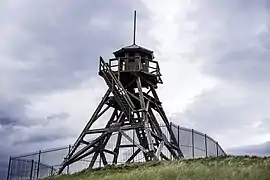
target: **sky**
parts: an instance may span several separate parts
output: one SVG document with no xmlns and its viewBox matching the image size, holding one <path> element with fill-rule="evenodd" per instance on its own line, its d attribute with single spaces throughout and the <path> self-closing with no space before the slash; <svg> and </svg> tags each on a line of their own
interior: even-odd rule
<svg viewBox="0 0 270 180">
<path fill-rule="evenodd" d="M 174 123 L 206 133 L 218 141 L 226 152 L 238 154 L 247 154 L 270 155 L 270 62 L 268 58 L 270 54 L 270 15 L 269 11 L 270 5 L 266 0 L 201 0 L 115 0 L 111 1 L 99 0 L 88 1 L 84 0 L 73 1 L 69 0 L 62 1 L 46 0 L 35 1 L 31 0 L 0 0 L 0 148 L 0 177 L 5 176 L 8 157 L 12 155 L 71 144 L 73 143 L 81 131 L 106 91 L 107 87 L 104 81 L 97 75 L 100 54 L 105 60 L 114 56 L 112 52 L 132 43 L 132 28 L 133 11 L 137 9 L 137 44 L 154 51 L 156 59 L 159 63 L 164 84 L 159 86 L 158 93 L 168 117 Z"/>
</svg>

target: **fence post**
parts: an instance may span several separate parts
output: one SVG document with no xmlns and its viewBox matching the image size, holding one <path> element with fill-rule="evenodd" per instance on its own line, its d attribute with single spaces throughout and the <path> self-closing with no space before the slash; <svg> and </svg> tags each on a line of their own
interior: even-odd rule
<svg viewBox="0 0 270 180">
<path fill-rule="evenodd" d="M 30 176 L 30 180 L 32 180 L 33 172 L 34 160 L 32 160 L 31 163 L 31 167 Z"/>
<path fill-rule="evenodd" d="M 194 158 L 195 153 L 194 150 L 194 129 L 192 129 L 191 133 L 192 131 L 192 157 Z"/>
<path fill-rule="evenodd" d="M 217 158 L 219 156 L 218 151 L 218 142 L 216 142 L 216 152 Z"/>
<path fill-rule="evenodd" d="M 7 176 L 7 180 L 9 180 L 10 173 L 11 167 L 11 161 L 12 159 L 10 155 L 9 160 L 8 171 Z"/>
<path fill-rule="evenodd" d="M 53 166 L 51 166 L 51 177 L 53 174 Z"/>
<path fill-rule="evenodd" d="M 208 157 L 208 153 L 207 142 L 207 135 L 206 134 L 204 135 L 205 139 L 205 147 L 206 157 Z"/>
<path fill-rule="evenodd" d="M 180 149 L 180 126 L 178 126 L 178 145 Z"/>
<path fill-rule="evenodd" d="M 71 149 L 71 145 L 69 145 L 69 147 L 68 156 L 69 156 Z M 67 174 L 69 174 L 69 164 L 67 167 Z"/>
<path fill-rule="evenodd" d="M 37 172 L 37 180 L 39 176 L 40 165 L 41 151 L 39 151 L 38 159 Z"/>
</svg>

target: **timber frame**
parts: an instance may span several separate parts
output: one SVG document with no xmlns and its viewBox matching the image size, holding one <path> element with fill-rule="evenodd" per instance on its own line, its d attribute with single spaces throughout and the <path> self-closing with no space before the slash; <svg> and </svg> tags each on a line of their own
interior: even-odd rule
<svg viewBox="0 0 270 180">
<path fill-rule="evenodd" d="M 135 32 L 136 12 L 135 10 L 134 29 L 134 40 L 132 45 L 123 48 L 113 53 L 116 58 L 110 59 L 107 64 L 100 56 L 99 74 L 105 81 L 108 86 L 108 89 L 88 122 L 72 147 L 70 152 L 65 158 L 59 169 L 58 174 L 62 173 L 65 168 L 78 161 L 88 158 L 89 162 L 89 168 L 94 168 L 98 162 L 104 165 L 123 163 L 121 149 L 129 148 L 133 148 L 133 152 L 129 156 L 124 159 L 125 164 L 133 161 L 139 154 L 143 157 L 145 161 L 178 159 L 184 156 L 179 146 L 170 124 L 157 94 L 156 89 L 158 84 L 162 84 L 160 69 L 158 62 L 153 60 L 154 58 L 153 52 L 135 44 Z M 110 115 L 106 121 L 108 123 L 102 128 L 94 128 L 93 123 L 102 124 L 104 121 L 104 114 L 110 110 L 112 110 Z M 164 124 L 169 135 L 165 135 L 159 124 Z M 133 137 L 128 133 L 133 132 Z M 169 153 L 169 157 L 165 152 Z"/>
<path fill-rule="evenodd" d="M 59 174 L 68 166 L 75 162 L 92 155 L 89 165 L 89 168 L 93 168 L 99 155 L 104 166 L 108 164 L 118 164 L 119 149 L 127 147 L 133 147 L 138 149 L 130 157 L 126 159 L 126 163 L 130 163 L 140 152 L 144 154 L 145 161 L 158 160 L 164 159 L 167 160 L 171 159 L 162 152 L 164 145 L 174 159 L 182 158 L 183 156 L 165 113 L 153 84 L 150 83 L 137 72 L 129 72 L 133 75 L 133 79 L 129 82 L 136 82 L 138 92 L 126 90 L 129 87 L 123 87 L 121 83 L 115 75 L 107 63 L 100 56 L 100 70 L 99 74 L 103 77 L 109 87 L 107 91 L 87 124 L 73 146 L 68 156 L 66 157 L 59 170 Z M 110 109 L 113 110 L 111 115 L 105 127 L 104 128 L 96 129 L 91 128 L 92 125 L 100 119 L 103 114 Z M 160 127 L 160 124 L 154 114 L 154 112 L 159 114 L 169 133 L 170 141 L 162 131 Z M 117 141 L 116 139 L 115 147 L 110 150 L 105 148 L 110 139 L 113 134 L 117 134 Z M 125 132 L 130 130 L 134 130 L 136 134 L 138 142 L 134 142 L 134 138 L 132 138 Z M 149 89 L 147 92 L 143 92 L 142 81 L 148 85 Z M 86 136 L 99 135 L 93 140 L 87 142 Z M 121 143 L 121 138 L 125 138 L 132 144 L 126 145 Z M 111 162 L 108 161 L 106 154 L 112 155 L 113 157 Z"/>
</svg>

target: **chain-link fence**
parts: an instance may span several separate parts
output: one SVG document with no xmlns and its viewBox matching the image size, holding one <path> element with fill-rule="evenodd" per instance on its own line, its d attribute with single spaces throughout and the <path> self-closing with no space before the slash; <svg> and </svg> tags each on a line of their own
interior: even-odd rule
<svg viewBox="0 0 270 180">
<path fill-rule="evenodd" d="M 13 157 L 10 157 L 7 180 L 31 180 L 42 179 L 46 177 L 50 176 L 56 172 L 63 161 L 70 151 L 72 146 L 70 145 L 65 147 L 60 148 L 41 151 L 34 153 Z M 171 124 L 172 129 L 183 153 L 185 158 L 189 158 L 217 156 L 222 156 L 226 155 L 226 154 L 217 142 L 207 135 L 191 129 L 181 127 L 174 124 Z M 77 162 L 69 166 L 65 169 L 63 173 L 72 173 L 83 170 L 88 167 L 91 157 L 88 157 Z M 130 147 L 128 148 L 122 148 L 119 154 L 119 159 L 118 163 L 120 164 L 125 162 L 124 160 L 131 156 L 135 151 L 135 147 Z M 132 162 L 143 162 L 144 158 L 142 154 L 138 154 Z M 133 142 L 137 141 L 134 131 L 129 131 L 128 134 L 133 138 Z M 100 156 L 94 167 L 100 167 L 103 165 Z M 168 139 L 170 139 L 169 134 L 167 130 L 163 125 L 161 128 Z M 108 146 L 114 142 L 114 136 L 112 136 Z M 164 155 L 169 155 L 169 152 L 163 151 Z M 127 142 L 121 142 L 124 144 Z"/>
</svg>

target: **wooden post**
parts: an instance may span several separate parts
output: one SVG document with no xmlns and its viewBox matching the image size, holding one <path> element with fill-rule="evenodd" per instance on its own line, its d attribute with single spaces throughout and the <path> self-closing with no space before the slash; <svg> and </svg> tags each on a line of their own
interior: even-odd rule
<svg viewBox="0 0 270 180">
<path fill-rule="evenodd" d="M 120 72 L 122 68 L 121 69 L 122 65 L 119 57 L 118 60 L 118 79 L 120 82 Z"/>
</svg>

